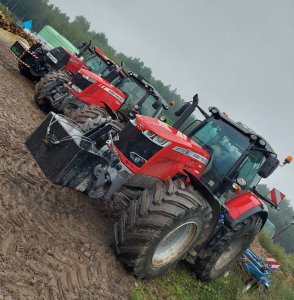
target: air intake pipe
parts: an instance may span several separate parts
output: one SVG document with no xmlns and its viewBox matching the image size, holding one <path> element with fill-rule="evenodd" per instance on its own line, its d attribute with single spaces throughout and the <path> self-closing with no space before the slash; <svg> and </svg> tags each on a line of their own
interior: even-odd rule
<svg viewBox="0 0 294 300">
<path fill-rule="evenodd" d="M 91 44 L 91 40 L 87 43 L 85 42 L 80 45 L 79 46 L 79 53 L 77 55 L 78 58 L 82 57 L 83 54 L 90 48 Z"/>
<path fill-rule="evenodd" d="M 176 112 L 175 113 L 176 116 L 180 116 L 179 117 L 173 125 L 173 126 L 175 129 L 179 129 L 183 123 L 187 120 L 187 118 L 191 116 L 191 115 L 195 110 L 198 105 L 199 101 L 198 94 L 196 94 L 193 98 L 193 99 L 192 103 L 186 103 Z"/>
</svg>

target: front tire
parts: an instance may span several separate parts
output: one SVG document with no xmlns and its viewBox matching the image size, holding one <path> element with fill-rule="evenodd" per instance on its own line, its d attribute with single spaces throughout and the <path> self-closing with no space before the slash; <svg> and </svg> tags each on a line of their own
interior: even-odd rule
<svg viewBox="0 0 294 300">
<path fill-rule="evenodd" d="M 119 222 L 115 224 L 114 230 L 116 250 L 119 260 L 139 278 L 150 278 L 158 276 L 175 266 L 178 261 L 183 259 L 197 241 L 200 234 L 209 226 L 211 219 L 211 209 L 209 205 L 201 199 L 194 190 L 186 188 L 183 181 L 178 181 L 172 182 L 171 180 L 167 183 L 157 184 L 153 190 L 145 190 L 140 198 L 132 201 L 127 211 L 123 212 Z"/>
<path fill-rule="evenodd" d="M 211 240 L 201 251 L 193 266 L 195 272 L 198 278 L 206 282 L 213 280 L 223 275 L 231 268 L 233 264 L 249 246 L 252 242 L 262 226 L 262 221 L 260 217 L 256 215 L 254 215 L 237 224 L 234 228 L 229 228 L 227 232 L 220 232 L 214 236 Z"/>
<path fill-rule="evenodd" d="M 33 72 L 33 69 L 31 68 L 26 67 L 26 66 L 19 62 L 18 65 L 19 70 L 22 75 L 30 80 L 34 82 L 39 81 L 42 75 L 41 74 L 39 75 Z M 31 59 L 23 58 L 25 59 L 23 59 L 26 63 L 31 64 Z"/>
<path fill-rule="evenodd" d="M 18 62 L 18 68 L 21 74 L 25 77 L 29 78 L 30 74 L 29 68 L 22 64 L 23 63 Z"/>
<path fill-rule="evenodd" d="M 112 119 L 106 110 L 100 107 L 94 106 L 85 105 L 83 108 L 78 108 L 74 110 L 67 114 L 70 118 L 78 124 L 83 131 L 87 132 L 97 127 L 103 123 L 107 121 L 112 121 Z M 120 131 L 122 127 L 122 125 L 118 122 L 114 123 L 116 127 L 120 125 L 121 125 L 119 129 L 117 130 Z"/>
</svg>

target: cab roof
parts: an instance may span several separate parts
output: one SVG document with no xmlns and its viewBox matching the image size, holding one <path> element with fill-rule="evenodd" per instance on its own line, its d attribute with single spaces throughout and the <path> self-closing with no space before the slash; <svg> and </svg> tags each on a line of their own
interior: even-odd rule
<svg viewBox="0 0 294 300">
<path fill-rule="evenodd" d="M 144 77 L 139 74 L 133 73 L 134 72 L 129 72 L 128 75 L 133 78 L 151 92 L 157 99 L 161 100 L 162 104 L 166 110 L 167 109 L 170 107 L 166 101 L 159 93 L 154 86 L 149 83 Z"/>
<path fill-rule="evenodd" d="M 256 136 L 258 140 L 261 140 L 265 142 L 265 146 L 261 146 L 260 144 L 260 148 L 263 148 L 270 152 L 271 152 L 274 154 L 276 154 L 273 149 L 267 141 L 260 135 L 253 131 L 253 130 L 242 123 L 240 122 L 236 122 L 229 118 L 229 117 L 225 112 L 221 112 L 218 108 L 214 107 L 210 107 L 209 110 L 213 115 L 218 115 L 224 120 L 231 125 L 236 128 L 244 134 L 248 136 L 248 137 L 255 136 Z"/>
</svg>

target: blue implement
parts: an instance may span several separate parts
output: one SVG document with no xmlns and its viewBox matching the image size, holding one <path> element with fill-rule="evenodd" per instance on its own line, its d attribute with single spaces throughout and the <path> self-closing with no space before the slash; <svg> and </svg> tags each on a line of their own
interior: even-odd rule
<svg viewBox="0 0 294 300">
<path fill-rule="evenodd" d="M 248 248 L 247 248 L 243 254 L 242 257 L 245 261 L 244 266 L 243 266 L 246 271 L 254 276 L 255 279 L 263 284 L 267 288 L 269 288 L 270 284 L 270 279 L 269 281 L 268 275 L 274 272 L 276 270 L 271 269 L 269 264 L 268 264 L 262 259 L 255 254 L 252 249 Z"/>
</svg>

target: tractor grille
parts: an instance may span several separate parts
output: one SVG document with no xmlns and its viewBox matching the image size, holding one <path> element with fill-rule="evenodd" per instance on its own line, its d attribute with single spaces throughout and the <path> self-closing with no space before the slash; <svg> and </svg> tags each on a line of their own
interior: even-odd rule
<svg viewBox="0 0 294 300">
<path fill-rule="evenodd" d="M 57 63 L 53 62 L 52 60 L 47 57 L 46 61 L 53 69 L 58 70 L 62 69 L 68 62 L 70 57 L 68 53 L 61 47 L 57 47 L 49 51 L 52 56 L 56 59 L 57 59 Z"/>
<path fill-rule="evenodd" d="M 73 88 L 78 91 L 79 90 L 80 90 L 82 91 L 88 87 L 93 83 L 91 82 L 86 79 L 78 72 L 72 79 L 71 81 L 72 85 L 74 85 L 76 88 Z M 76 89 L 77 87 L 79 89 Z"/>
<path fill-rule="evenodd" d="M 150 141 L 147 137 L 146 137 L 134 126 L 129 122 L 122 130 L 119 135 L 119 140 L 114 142 L 115 145 L 118 149 L 131 163 L 140 168 L 145 162 L 144 160 L 138 161 L 134 160 L 134 152 L 136 157 L 140 156 L 147 161 L 163 148 Z"/>
</svg>

